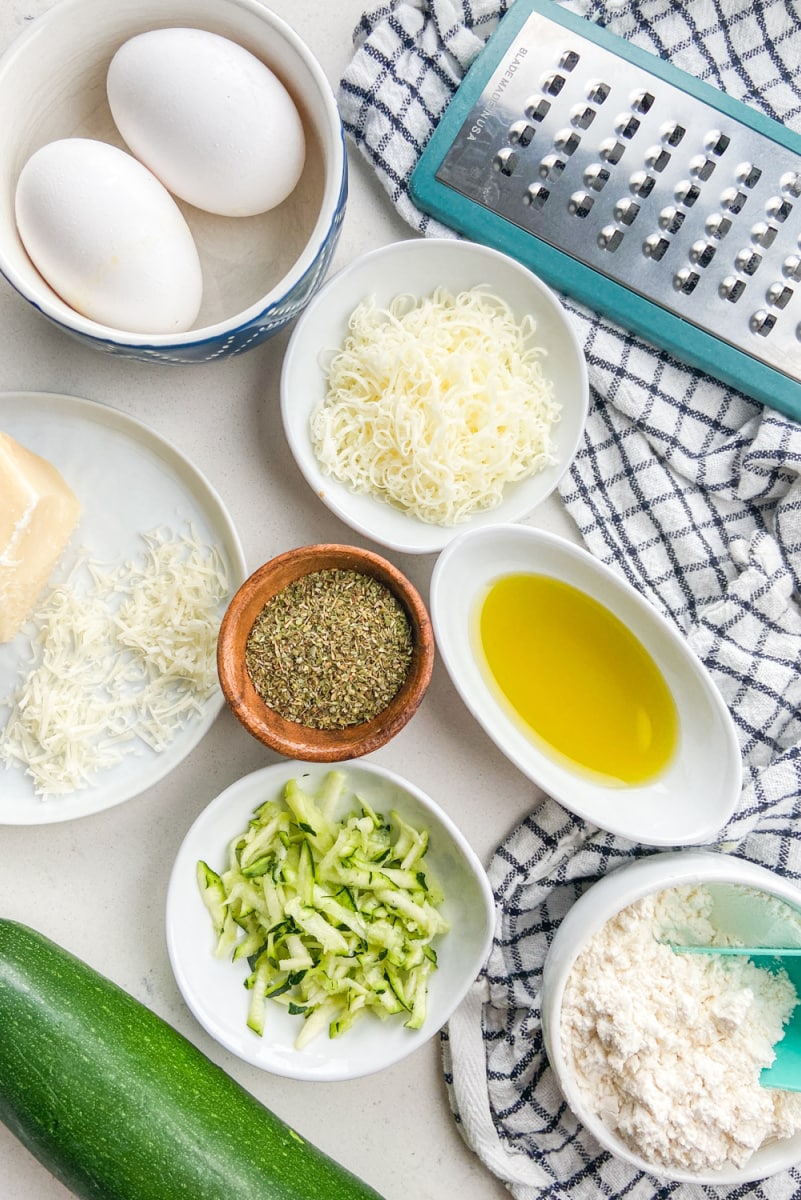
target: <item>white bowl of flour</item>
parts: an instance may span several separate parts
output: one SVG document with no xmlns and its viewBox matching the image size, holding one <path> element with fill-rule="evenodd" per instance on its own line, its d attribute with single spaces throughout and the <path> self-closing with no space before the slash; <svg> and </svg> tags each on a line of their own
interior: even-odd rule
<svg viewBox="0 0 801 1200">
<path fill-rule="evenodd" d="M 647 855 L 611 872 L 586 891 L 561 922 L 545 965 L 541 994 L 544 1041 L 550 1064 L 573 1114 L 608 1151 L 652 1175 L 681 1182 L 726 1186 L 767 1178 L 801 1161 L 801 1092 L 779 1092 L 758 1082 L 797 1000 L 791 981 L 739 957 L 676 954 L 667 943 L 801 945 L 801 889 L 765 868 L 730 854 L 691 850 Z M 764 936 L 756 938 L 755 914 Z"/>
</svg>

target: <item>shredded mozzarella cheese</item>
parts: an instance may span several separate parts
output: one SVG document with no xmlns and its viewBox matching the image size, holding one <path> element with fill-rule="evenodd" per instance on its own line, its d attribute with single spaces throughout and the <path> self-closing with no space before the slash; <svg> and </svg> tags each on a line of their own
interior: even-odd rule
<svg viewBox="0 0 801 1200">
<path fill-rule="evenodd" d="M 175 536 L 163 529 L 143 535 L 144 549 L 141 559 L 110 568 L 82 558 L 65 583 L 50 589 L 31 618 L 35 628 L 30 659 L 13 695 L 4 702 L 11 712 L 0 738 L 0 760 L 7 766 L 23 763 L 38 796 L 64 795 L 90 784 L 97 772 L 108 769 L 145 744 L 158 752 L 165 748 L 183 724 L 200 712 L 216 687 L 216 646 L 220 604 L 230 591 L 226 568 L 218 549 L 202 545 L 194 533 Z"/>
<path fill-rule="evenodd" d="M 360 493 L 371 493 L 430 524 L 453 525 L 480 511 L 497 507 L 507 484 L 526 478 L 554 461 L 550 432 L 560 416 L 551 381 L 543 374 L 541 361 L 547 351 L 535 341 L 535 321 L 529 316 L 519 323 L 504 300 L 478 286 L 455 295 L 442 287 L 423 300 L 403 294 L 380 310 L 372 299 L 360 303 L 351 315 L 345 344 L 329 359 L 327 395 L 311 416 L 311 435 L 314 451 L 322 470 Z"/>
</svg>

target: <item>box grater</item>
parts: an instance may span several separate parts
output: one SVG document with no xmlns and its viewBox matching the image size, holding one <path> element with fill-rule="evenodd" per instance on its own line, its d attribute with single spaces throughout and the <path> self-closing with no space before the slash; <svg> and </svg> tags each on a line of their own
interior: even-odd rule
<svg viewBox="0 0 801 1200">
<path fill-rule="evenodd" d="M 553 286 L 687 362 L 796 419 L 801 419 L 801 138 L 756 111 L 548 0 L 516 0 L 466 75 L 412 174 L 411 193 L 418 206 L 462 234 L 511 254 Z"/>
</svg>

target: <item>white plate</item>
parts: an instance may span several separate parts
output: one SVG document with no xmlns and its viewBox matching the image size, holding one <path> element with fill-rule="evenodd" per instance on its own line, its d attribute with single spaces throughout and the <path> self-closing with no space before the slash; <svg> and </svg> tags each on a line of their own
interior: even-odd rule
<svg viewBox="0 0 801 1200">
<path fill-rule="evenodd" d="M 82 517 L 63 560 L 51 579 L 61 579 L 82 546 L 104 563 L 121 561 L 141 553 L 140 535 L 161 525 L 180 531 L 190 521 L 203 543 L 217 543 L 230 573 L 231 595 L 246 577 L 246 565 L 239 538 L 217 493 L 203 475 L 175 448 L 134 418 L 99 403 L 67 395 L 34 392 L 0 394 L 0 429 L 55 465 L 82 503 Z M 22 768 L 0 768 L 0 824 L 29 825 L 58 822 L 88 815 L 124 802 L 163 779 L 199 743 L 225 702 L 219 689 L 206 703 L 202 716 L 183 727 L 165 750 L 157 753 L 142 744 L 140 753 L 128 755 L 120 764 L 99 775 L 96 782 L 69 795 L 40 799 Z M 28 640 L 24 630 L 11 642 L 0 646 L 0 697 L 11 693 L 28 652 Z"/>
<path fill-rule="evenodd" d="M 520 526 L 504 525 L 464 534 L 448 546 L 435 565 L 431 583 L 430 606 L 438 650 L 463 701 L 496 744 L 521 771 L 571 811 L 592 824 L 636 842 L 661 846 L 698 844 L 713 838 L 731 817 L 742 787 L 742 763 L 733 719 L 707 671 L 672 625 L 632 587 L 581 547 L 552 534 Z M 480 597 L 492 579 L 527 570 L 553 576 L 589 594 L 619 618 L 645 647 L 669 686 L 678 710 L 679 744 L 668 766 L 649 783 L 619 787 L 602 785 L 558 762 L 538 746 L 502 707 L 485 680 L 472 638 L 472 617 Z"/>
<path fill-rule="evenodd" d="M 299 318 L 289 342 L 282 367 L 281 402 L 285 434 L 300 471 L 323 503 L 350 527 L 389 549 L 408 553 L 436 553 L 464 529 L 522 519 L 551 494 L 574 457 L 585 423 L 590 396 L 585 359 L 569 315 L 553 292 L 532 272 L 500 251 L 459 239 L 419 239 L 397 242 L 365 254 L 335 275 L 322 289 Z M 361 301 L 373 297 L 380 308 L 400 294 L 428 297 L 439 285 L 457 291 L 484 284 L 508 303 L 518 321 L 528 313 L 536 319 L 538 339 L 548 352 L 542 370 L 552 381 L 563 412 L 553 434 L 555 463 L 524 480 L 506 486 L 501 505 L 455 526 L 431 525 L 371 495 L 359 494 L 321 470 L 313 450 L 309 429 L 311 414 L 326 395 L 326 372 L 320 360 L 344 343 L 350 314 Z"/>
<path fill-rule="evenodd" d="M 246 828 L 252 812 L 264 799 L 278 799 L 287 780 L 305 777 L 312 789 L 332 769 L 330 765 L 285 761 L 247 775 L 223 791 L 196 819 L 179 850 L 170 878 L 166 910 L 167 947 L 177 984 L 191 1012 L 214 1039 L 243 1060 L 276 1074 L 305 1080 L 338 1081 L 378 1072 L 417 1049 L 443 1026 L 475 979 L 489 952 L 495 923 L 491 887 L 477 857 L 455 825 L 429 797 L 403 778 L 364 759 L 337 765 L 348 777 L 348 794 L 357 790 L 376 810 L 388 815 L 393 807 L 413 825 L 428 828 L 430 839 L 426 865 L 446 895 L 441 910 L 452 926 L 437 944 L 438 967 L 431 978 L 426 1019 L 420 1030 L 405 1029 L 402 1019 L 382 1021 L 367 1015 L 336 1040 L 321 1035 L 299 1051 L 293 1047 L 301 1022 L 277 1004 L 268 1004 L 265 1033 L 261 1038 L 246 1026 L 249 994 L 243 985 L 249 971 L 248 964 L 214 957 L 215 936 L 196 881 L 196 863 L 201 858 L 217 871 L 224 869 L 228 842 Z"/>
</svg>

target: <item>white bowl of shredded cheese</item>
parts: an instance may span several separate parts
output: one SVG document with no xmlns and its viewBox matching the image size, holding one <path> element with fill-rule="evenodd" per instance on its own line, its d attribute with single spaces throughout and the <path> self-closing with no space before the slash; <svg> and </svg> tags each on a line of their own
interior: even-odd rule
<svg viewBox="0 0 801 1200">
<path fill-rule="evenodd" d="M 301 472 L 320 499 L 347 525 L 382 545 L 406 553 L 437 553 L 461 530 L 490 522 L 520 520 L 552 493 L 575 454 L 585 423 L 589 396 L 586 363 L 576 335 L 558 298 L 529 270 L 502 253 L 471 242 L 452 239 L 417 239 L 394 243 L 362 256 L 332 278 L 299 319 L 285 354 L 281 385 L 283 423 L 287 440 Z"/>
<path fill-rule="evenodd" d="M 563 919 L 552 942 L 543 973 L 541 1000 L 543 1036 L 550 1065 L 574 1116 L 607 1151 L 649 1174 L 683 1183 L 713 1186 L 741 1185 L 779 1173 L 801 1162 L 801 1092 L 783 1091 L 759 1083 L 796 999 L 792 983 L 746 957 L 677 953 L 668 945 L 801 945 L 801 892 L 794 884 L 762 866 L 735 855 L 715 851 L 689 850 L 648 855 L 613 870 L 585 891 Z"/>
</svg>

